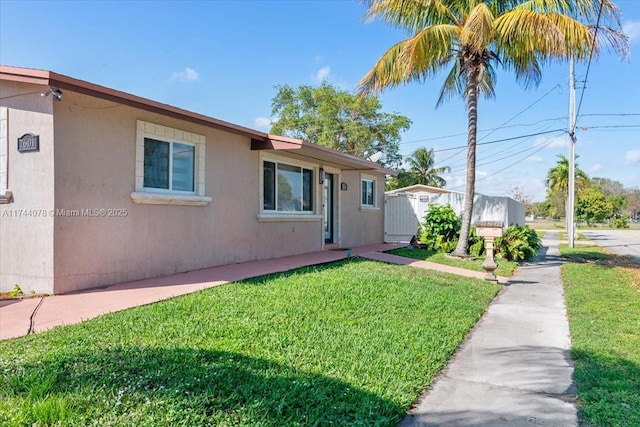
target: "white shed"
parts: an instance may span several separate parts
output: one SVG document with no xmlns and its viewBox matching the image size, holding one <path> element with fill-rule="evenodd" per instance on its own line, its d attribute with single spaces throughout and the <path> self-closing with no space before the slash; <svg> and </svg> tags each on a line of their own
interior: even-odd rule
<svg viewBox="0 0 640 427">
<path fill-rule="evenodd" d="M 428 209 L 430 204 L 445 205 L 449 204 L 458 215 L 462 216 L 464 205 L 464 193 L 423 185 L 415 185 L 385 192 L 385 242 L 409 242 L 412 236 L 416 235 L 418 227 Z M 525 225 L 525 205 L 509 197 L 487 196 L 475 193 L 474 202 L 474 208 L 472 218 L 472 225 L 479 221 L 502 221 L 506 227 L 513 224 L 520 225 Z"/>
</svg>

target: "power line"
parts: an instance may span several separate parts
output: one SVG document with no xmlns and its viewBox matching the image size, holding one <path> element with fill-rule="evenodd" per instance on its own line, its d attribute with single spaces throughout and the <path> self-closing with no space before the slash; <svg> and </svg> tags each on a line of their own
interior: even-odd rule
<svg viewBox="0 0 640 427">
<path fill-rule="evenodd" d="M 483 139 L 487 137 L 496 131 L 505 128 L 523 126 L 534 126 L 544 121 L 556 120 L 558 119 L 544 119 L 531 124 L 518 124 L 510 126 L 504 126 L 524 113 L 558 88 L 562 89 L 561 84 L 557 84 L 551 88 L 551 89 L 527 106 L 522 110 L 497 127 L 484 130 L 479 130 L 478 133 L 485 132 L 489 132 L 488 134 L 483 136 Z M 467 133 L 460 133 L 456 134 L 435 137 L 408 141 L 403 141 L 399 144 L 406 144 L 418 142 L 424 142 L 449 138 L 459 136 L 467 135 Z"/>
<path fill-rule="evenodd" d="M 515 156 L 531 150 L 536 150 L 535 152 L 539 151 L 539 146 L 546 147 L 555 141 L 549 140 L 542 144 L 536 144 L 531 147 L 528 147 L 515 152 L 496 159 L 492 158 L 490 160 L 486 160 L 485 161 L 486 157 L 476 163 L 476 167 L 480 166 L 484 166 L 504 160 Z M 455 173 L 460 172 L 466 169 L 465 167 L 461 167 L 458 169 L 453 170 L 450 172 Z M 517 144 L 514 147 L 523 143 L 527 141 L 522 141 Z M 561 130 L 564 134 L 565 130 Z"/>
<path fill-rule="evenodd" d="M 626 128 L 640 128 L 640 124 L 634 124 L 632 125 L 610 125 L 592 126 L 590 127 L 586 126 L 580 128 L 584 130 L 597 129 L 605 129 Z"/>
<path fill-rule="evenodd" d="M 576 113 L 576 120 L 573 125 L 573 129 L 570 129 L 570 134 L 574 134 L 577 122 L 577 118 L 580 117 L 580 112 L 583 100 L 586 87 L 586 84 L 592 62 L 593 56 L 595 49 L 596 39 L 602 14 L 604 0 L 600 0 L 600 5 L 597 18 L 591 47 L 584 80 L 585 84 L 582 88 L 581 94 Z"/>
<path fill-rule="evenodd" d="M 480 178 L 476 179 L 476 183 L 484 180 L 488 178 L 496 175 L 514 166 L 531 157 L 535 154 L 544 149 L 554 141 L 551 140 L 540 146 L 537 150 L 528 155 L 509 165 L 493 173 Z M 450 188 L 452 189 L 463 188 L 467 184 Z"/>
<path fill-rule="evenodd" d="M 487 145 L 502 142 L 513 140 L 547 134 L 566 130 L 562 129 L 555 129 L 553 130 L 545 131 L 513 137 L 496 140 L 479 143 L 475 145 Z M 466 148 L 466 144 L 465 146 L 461 146 L 448 148 L 444 149 L 434 150 L 434 152 L 441 152 L 454 150 L 462 148 Z"/>
<path fill-rule="evenodd" d="M 594 113 L 590 114 L 582 114 L 581 117 L 592 116 L 640 116 L 640 113 Z"/>
</svg>

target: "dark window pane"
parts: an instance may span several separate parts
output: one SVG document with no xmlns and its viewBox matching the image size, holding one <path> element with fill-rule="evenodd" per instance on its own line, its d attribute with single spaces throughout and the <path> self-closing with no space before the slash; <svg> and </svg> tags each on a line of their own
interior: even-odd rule
<svg viewBox="0 0 640 427">
<path fill-rule="evenodd" d="M 195 146 L 174 142 L 173 147 L 172 183 L 172 190 L 194 192 L 194 177 L 195 155 Z"/>
<path fill-rule="evenodd" d="M 275 175 L 275 163 L 265 161 L 263 164 L 263 210 L 276 210 L 275 201 Z"/>
<path fill-rule="evenodd" d="M 313 170 L 303 169 L 303 211 L 313 211 Z"/>
<path fill-rule="evenodd" d="M 368 191 L 368 205 L 373 206 L 375 205 L 375 184 L 374 180 L 369 182 Z"/>
<path fill-rule="evenodd" d="M 144 187 L 153 188 L 169 189 L 169 143 L 148 138 L 144 138 Z"/>
<path fill-rule="evenodd" d="M 302 211 L 302 203 L 301 201 L 302 189 L 301 168 L 283 164 L 277 164 L 277 211 Z"/>
<path fill-rule="evenodd" d="M 362 205 L 366 205 L 367 200 L 366 196 L 367 190 L 367 182 L 363 180 L 361 182 L 362 189 L 361 187 L 361 203 Z"/>
<path fill-rule="evenodd" d="M 375 206 L 375 182 L 370 180 L 362 180 L 361 197 L 361 204 L 367 206 Z"/>
</svg>

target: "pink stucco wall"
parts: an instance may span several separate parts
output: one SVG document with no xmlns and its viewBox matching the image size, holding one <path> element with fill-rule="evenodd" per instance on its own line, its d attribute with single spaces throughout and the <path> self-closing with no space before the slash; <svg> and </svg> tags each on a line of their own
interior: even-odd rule
<svg viewBox="0 0 640 427">
<path fill-rule="evenodd" d="M 7 107 L 8 177 L 8 189 L 12 191 L 14 196 L 13 203 L 0 205 L 0 291 L 10 291 L 17 284 L 24 291 L 51 292 L 51 283 L 54 277 L 53 242 L 53 218 L 49 213 L 54 205 L 54 188 L 53 169 L 54 145 L 52 105 L 51 98 L 39 96 L 41 87 L 27 84 L 17 85 L 3 83 L 0 87 L 0 98 L 3 106 Z M 40 150 L 36 152 L 25 152 L 21 153 L 17 151 L 17 139 L 28 132 L 40 136 Z"/>
<path fill-rule="evenodd" d="M 322 220 L 259 222 L 261 161 L 260 151 L 250 151 L 250 138 L 76 93 L 66 90 L 61 102 L 42 97 L 42 102 L 52 110 L 47 114 L 16 110 L 21 105 L 13 105 L 9 113 L 17 118 L 12 126 L 21 126 L 12 131 L 11 139 L 24 128 L 41 135 L 41 151 L 30 158 L 38 159 L 38 164 L 28 164 L 26 154 L 19 155 L 11 149 L 10 179 L 24 183 L 13 187 L 17 203 L 4 205 L 0 209 L 37 206 L 61 212 L 89 209 L 126 210 L 126 216 L 110 217 L 71 216 L 59 215 L 31 220 L 32 224 L 2 221 L 0 225 L 2 248 L 0 264 L 2 283 L 23 277 L 24 288 L 48 293 L 64 293 L 116 283 L 250 260 L 276 257 L 323 250 Z M 205 194 L 213 199 L 207 206 L 182 206 L 135 204 L 130 195 L 135 189 L 136 120 L 141 120 L 202 135 L 206 138 Z M 383 209 L 373 212 L 360 211 L 360 171 L 340 171 L 337 180 L 347 182 L 350 190 L 339 193 L 339 245 L 347 247 L 383 241 Z M 40 252 L 39 260 L 20 265 L 18 252 Z M 383 203 L 384 176 L 378 175 L 378 203 Z M 316 213 L 321 214 L 321 186 L 316 182 Z M 36 271 L 32 279 L 27 279 L 27 271 Z M 43 263 L 39 270 L 33 268 L 38 262 Z M 33 176 L 33 169 L 39 170 L 37 177 Z"/>
</svg>

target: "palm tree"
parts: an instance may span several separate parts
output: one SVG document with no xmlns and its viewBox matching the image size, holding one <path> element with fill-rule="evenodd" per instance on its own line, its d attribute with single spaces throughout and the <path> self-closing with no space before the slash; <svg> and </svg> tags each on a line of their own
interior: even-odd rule
<svg viewBox="0 0 640 427">
<path fill-rule="evenodd" d="M 415 178 L 415 183 L 419 184 L 428 185 L 441 188 L 446 186 L 446 180 L 439 175 L 450 171 L 450 168 L 446 166 L 442 167 L 434 167 L 435 159 L 433 149 L 426 150 L 423 146 L 414 151 L 411 157 L 408 158 L 407 161 L 410 167 L 409 171 Z"/>
<path fill-rule="evenodd" d="M 569 179 L 569 159 L 563 155 L 556 155 L 559 159 L 555 167 L 549 169 L 545 182 L 549 192 L 549 198 L 555 206 L 557 214 L 562 216 L 566 215 L 568 203 Z M 574 175 L 577 189 L 582 189 L 589 180 L 588 175 L 575 164 Z M 562 215 L 562 210 L 560 195 L 564 200 L 564 215 Z M 580 156 L 576 155 L 576 159 Z"/>
<path fill-rule="evenodd" d="M 559 159 L 555 167 L 549 169 L 545 183 L 550 190 L 559 192 L 567 196 L 568 194 L 569 172 L 569 159 L 562 155 L 556 155 Z M 580 169 L 577 164 L 574 164 L 576 183 L 584 183 L 589 180 L 585 172 Z M 576 155 L 576 159 L 580 156 Z"/>
<path fill-rule="evenodd" d="M 388 49 L 358 84 L 359 94 L 377 93 L 386 88 L 417 81 L 423 81 L 449 68 L 437 105 L 457 94 L 465 98 L 468 121 L 467 166 L 465 201 L 460 237 L 454 255 L 466 257 L 475 189 L 476 144 L 478 95 L 493 98 L 497 65 L 514 72 L 517 80 L 526 86 L 537 85 L 542 79 L 541 67 L 544 63 L 574 57 L 582 61 L 598 53 L 603 42 L 624 56 L 628 50 L 628 40 L 620 30 L 619 9 L 609 0 L 368 0 L 369 6 L 365 16 L 370 20 L 379 18 L 413 35 Z M 601 25 L 610 21 L 615 28 Z M 588 24 L 595 21 L 599 24 L 595 26 Z"/>
</svg>

